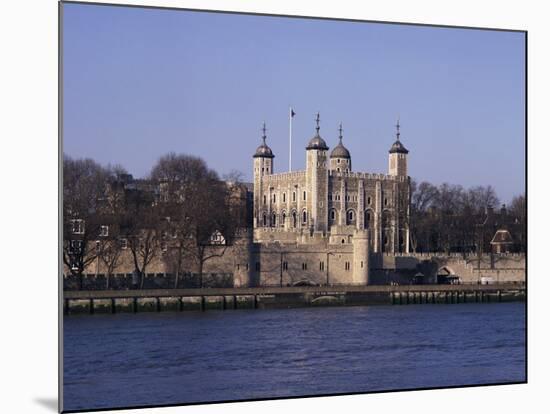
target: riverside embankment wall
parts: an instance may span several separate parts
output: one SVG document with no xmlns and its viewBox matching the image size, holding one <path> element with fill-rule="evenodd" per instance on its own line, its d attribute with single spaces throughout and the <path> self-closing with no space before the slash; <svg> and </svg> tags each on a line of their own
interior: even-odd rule
<svg viewBox="0 0 550 414">
<path fill-rule="evenodd" d="M 82 314 L 132 312 L 191 311 L 241 309 L 282 308 L 310 306 L 343 306 L 368 305 L 445 304 L 499 302 L 525 300 L 525 285 L 521 283 L 503 283 L 491 285 L 422 285 L 398 286 L 347 286 L 263 288 L 177 289 L 120 291 L 81 291 L 65 292 L 63 300 L 65 314 Z"/>
</svg>

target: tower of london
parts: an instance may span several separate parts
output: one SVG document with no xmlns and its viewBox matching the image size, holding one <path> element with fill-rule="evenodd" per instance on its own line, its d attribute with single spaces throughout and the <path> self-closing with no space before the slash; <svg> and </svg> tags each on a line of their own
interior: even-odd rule
<svg viewBox="0 0 550 414">
<path fill-rule="evenodd" d="M 354 239 L 368 239 L 368 248 L 375 253 L 409 253 L 409 228 L 410 182 L 407 169 L 408 151 L 401 141 L 398 121 L 395 141 L 389 150 L 388 174 L 360 172 L 353 171 L 350 151 L 343 144 L 342 126 L 340 125 L 337 145 L 331 150 L 320 134 L 319 113 L 316 120 L 315 134 L 306 145 L 306 170 L 276 173 L 274 162 L 275 156 L 266 142 L 265 126 L 262 142 L 254 154 L 253 213 L 254 242 L 268 242 L 312 244 L 324 241 L 331 245 L 352 243 Z"/>
</svg>

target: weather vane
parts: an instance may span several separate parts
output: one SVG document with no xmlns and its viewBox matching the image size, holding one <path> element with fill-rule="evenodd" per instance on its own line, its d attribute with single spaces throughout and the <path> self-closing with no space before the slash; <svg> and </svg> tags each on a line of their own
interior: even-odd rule
<svg viewBox="0 0 550 414">
<path fill-rule="evenodd" d="M 315 120 L 316 122 L 316 128 L 317 134 L 319 134 L 320 126 L 319 127 L 320 119 L 320 113 L 318 112 Z"/>
</svg>

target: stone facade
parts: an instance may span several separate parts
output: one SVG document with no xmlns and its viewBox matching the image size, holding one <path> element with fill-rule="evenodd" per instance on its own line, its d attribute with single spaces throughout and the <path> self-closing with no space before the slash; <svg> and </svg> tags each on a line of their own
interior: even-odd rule
<svg viewBox="0 0 550 414">
<path fill-rule="evenodd" d="M 409 253 L 409 240 L 410 180 L 407 170 L 407 151 L 400 141 L 399 124 L 396 139 L 389 152 L 389 174 L 358 172 L 352 170 L 351 154 L 344 146 L 341 126 L 339 141 L 332 151 L 321 136 L 318 116 L 315 134 L 306 147 L 306 170 L 276 174 L 274 162 L 275 155 L 266 143 L 265 127 L 262 143 L 254 155 L 253 242 L 261 260 L 259 266 L 263 266 L 271 250 L 295 256 L 300 251 L 299 259 L 293 266 L 301 265 L 304 277 L 316 285 L 326 275 L 339 283 L 358 284 L 367 284 L 369 276 L 369 257 L 371 253 Z M 341 266 L 333 266 L 329 274 L 325 267 L 333 256 L 337 256 Z M 252 278 L 258 285 L 268 281 L 263 272 L 259 278 Z M 314 271 L 307 267 L 307 261 L 314 262 Z"/>
<path fill-rule="evenodd" d="M 306 170 L 283 173 L 274 173 L 274 154 L 264 141 L 254 154 L 254 199 L 253 214 L 254 242 L 262 242 L 301 243 L 305 234 L 309 235 L 309 240 L 329 239 L 330 244 L 350 243 L 356 231 L 368 231 L 370 240 L 369 247 L 374 253 L 407 253 L 409 249 L 409 230 L 408 226 L 410 199 L 410 180 L 407 170 L 407 151 L 399 140 L 399 132 L 389 154 L 389 174 L 353 172 L 351 166 L 351 156 L 342 144 L 342 135 L 339 143 L 329 155 L 328 147 L 320 135 L 318 126 L 317 132 L 306 148 Z"/>
</svg>

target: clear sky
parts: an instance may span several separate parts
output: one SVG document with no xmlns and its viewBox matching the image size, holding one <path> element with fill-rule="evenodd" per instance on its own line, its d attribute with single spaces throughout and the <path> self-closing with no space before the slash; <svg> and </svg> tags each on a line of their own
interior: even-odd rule
<svg viewBox="0 0 550 414">
<path fill-rule="evenodd" d="M 297 114 L 293 122 L 293 169 L 304 169 L 306 144 L 314 134 L 314 118 L 317 111 L 321 114 L 321 135 L 332 148 L 337 142 L 339 121 L 343 123 L 345 145 L 350 149 L 354 171 L 387 172 L 388 151 L 395 138 L 396 117 L 400 116 L 402 141 L 409 150 L 409 175 L 419 181 L 460 184 L 466 187 L 492 184 L 503 202 L 509 202 L 513 196 L 524 192 L 525 175 L 524 120 L 524 37 L 522 33 L 335 21 L 72 4 L 65 4 L 63 30 L 64 152 L 74 157 L 90 157 L 103 164 L 120 163 L 136 177 L 146 176 L 158 158 L 169 151 L 203 157 L 220 175 L 235 169 L 241 171 L 247 180 L 252 180 L 252 155 L 261 141 L 261 124 L 265 119 L 269 144 L 275 153 L 275 172 L 288 171 L 288 109 L 291 104 Z"/>
</svg>

